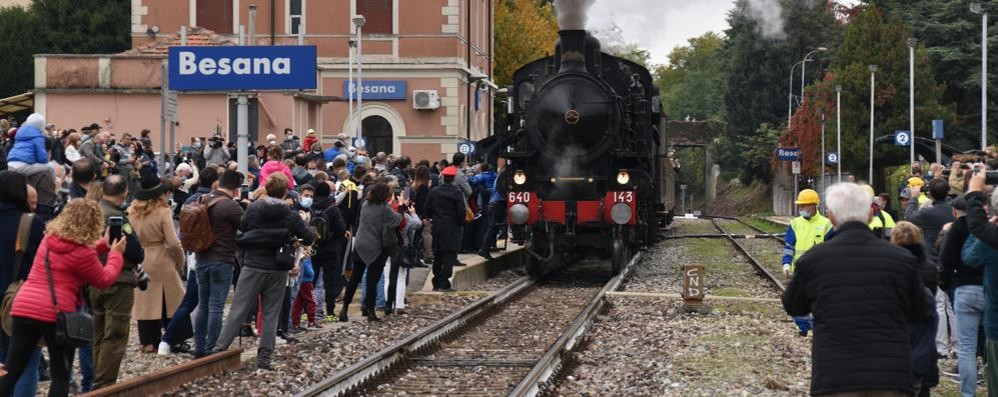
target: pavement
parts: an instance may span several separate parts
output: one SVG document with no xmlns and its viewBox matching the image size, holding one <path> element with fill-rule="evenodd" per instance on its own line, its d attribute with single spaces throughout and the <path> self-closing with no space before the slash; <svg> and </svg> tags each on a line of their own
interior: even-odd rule
<svg viewBox="0 0 998 397">
<path fill-rule="evenodd" d="M 459 291 L 465 291 L 476 284 L 487 279 L 505 269 L 519 265 L 522 246 L 514 244 L 504 247 L 506 241 L 501 239 L 497 245 L 501 250 L 491 253 L 493 260 L 489 261 L 475 254 L 458 254 L 458 261 L 467 265 L 455 267 L 451 282 L 453 288 Z M 409 282 L 407 288 L 407 294 L 422 293 L 432 293 L 432 268 L 415 268 L 410 270 Z"/>
<path fill-rule="evenodd" d="M 793 218 L 794 217 L 784 216 L 770 216 L 766 218 L 766 219 L 770 221 L 781 225 L 788 226 Z"/>
</svg>

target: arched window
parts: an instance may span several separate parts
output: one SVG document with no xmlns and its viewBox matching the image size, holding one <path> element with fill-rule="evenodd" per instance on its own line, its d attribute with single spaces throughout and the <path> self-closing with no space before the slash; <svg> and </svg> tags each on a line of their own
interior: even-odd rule
<svg viewBox="0 0 998 397">
<path fill-rule="evenodd" d="M 366 142 L 366 149 L 372 155 L 379 152 L 392 153 L 393 149 L 393 130 L 388 120 L 380 116 L 375 115 L 364 118 L 362 122 L 362 126 L 363 136 Z"/>
</svg>

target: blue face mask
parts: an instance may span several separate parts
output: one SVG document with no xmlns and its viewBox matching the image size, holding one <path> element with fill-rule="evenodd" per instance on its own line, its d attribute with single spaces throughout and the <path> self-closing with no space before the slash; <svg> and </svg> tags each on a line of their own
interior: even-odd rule
<svg viewBox="0 0 998 397">
<path fill-rule="evenodd" d="M 800 210 L 799 213 L 800 216 L 806 219 L 810 219 L 812 215 L 809 211 L 805 210 Z"/>
<path fill-rule="evenodd" d="M 313 198 L 309 197 L 305 197 L 301 198 L 299 203 L 302 208 L 309 209 L 313 203 Z"/>
</svg>

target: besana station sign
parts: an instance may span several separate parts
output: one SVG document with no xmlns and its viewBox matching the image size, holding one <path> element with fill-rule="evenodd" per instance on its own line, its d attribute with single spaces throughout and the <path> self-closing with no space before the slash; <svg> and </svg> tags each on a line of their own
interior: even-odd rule
<svg viewBox="0 0 998 397">
<path fill-rule="evenodd" d="M 316 88 L 316 46 L 174 46 L 169 48 L 168 58 L 169 70 L 169 89 L 177 91 L 250 91 L 273 90 L 312 90 Z"/>
</svg>

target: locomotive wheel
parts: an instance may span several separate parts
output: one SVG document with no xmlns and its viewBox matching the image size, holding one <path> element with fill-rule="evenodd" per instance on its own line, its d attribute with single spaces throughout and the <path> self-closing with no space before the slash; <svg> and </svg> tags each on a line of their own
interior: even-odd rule
<svg viewBox="0 0 998 397">
<path fill-rule="evenodd" d="M 627 262 L 629 258 L 627 246 L 623 239 L 623 232 L 619 232 L 614 235 L 611 260 L 612 274 L 615 275 L 620 274 Z"/>
<path fill-rule="evenodd" d="M 531 250 L 539 250 L 537 252 L 548 254 L 548 248 L 547 240 L 543 234 L 538 233 L 528 237 L 525 248 L 528 251 L 524 257 L 524 266 L 528 274 L 529 275 L 536 278 L 544 275 L 544 274 L 551 269 L 550 262 L 541 260 L 530 253 Z"/>
</svg>

